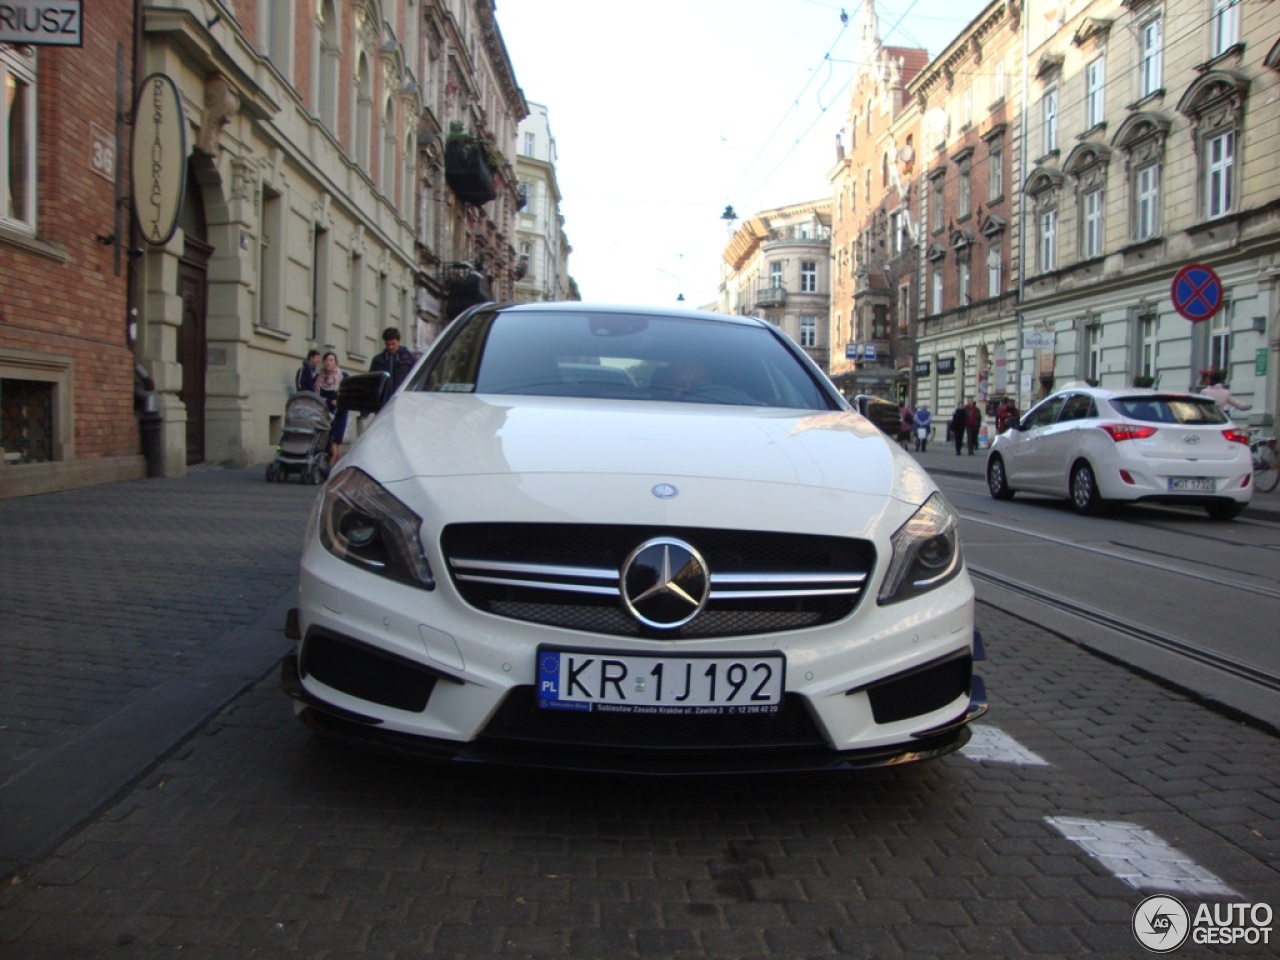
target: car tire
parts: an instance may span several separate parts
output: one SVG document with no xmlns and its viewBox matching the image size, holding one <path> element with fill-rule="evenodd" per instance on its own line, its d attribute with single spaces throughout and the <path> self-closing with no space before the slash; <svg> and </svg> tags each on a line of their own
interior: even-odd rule
<svg viewBox="0 0 1280 960">
<path fill-rule="evenodd" d="M 267 482 L 277 482 L 279 478 L 279 468 L 277 463 L 273 461 L 267 465 L 265 473 L 265 478 Z"/>
<path fill-rule="evenodd" d="M 992 497 L 997 500 L 1009 500 L 1013 498 L 1015 492 L 1009 485 L 1002 457 L 995 455 L 988 458 L 987 469 L 987 481 L 989 490 Z"/>
<path fill-rule="evenodd" d="M 1223 503 L 1212 503 L 1205 505 L 1206 512 L 1210 518 L 1216 521 L 1229 521 L 1238 516 L 1244 510 L 1244 504 L 1232 501 Z"/>
<path fill-rule="evenodd" d="M 1074 466 L 1071 473 L 1069 490 L 1071 505 L 1077 513 L 1087 516 L 1098 516 L 1105 512 L 1105 504 L 1098 492 L 1096 477 L 1089 463 L 1081 461 Z"/>
</svg>

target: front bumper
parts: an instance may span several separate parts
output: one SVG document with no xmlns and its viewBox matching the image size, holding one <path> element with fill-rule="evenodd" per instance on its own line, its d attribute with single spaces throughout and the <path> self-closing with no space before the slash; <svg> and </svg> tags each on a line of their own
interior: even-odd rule
<svg viewBox="0 0 1280 960">
<path fill-rule="evenodd" d="M 974 658 L 954 656 L 886 678 L 869 689 L 847 691 L 872 697 L 877 713 L 896 718 L 917 708 L 929 711 L 943 686 L 963 680 L 969 701 L 963 713 L 951 721 L 915 732 L 900 742 L 861 749 L 837 750 L 826 744 L 803 697 L 790 693 L 780 715 L 754 718 L 657 718 L 646 718 L 639 727 L 625 718 L 537 710 L 530 686 L 515 687 L 476 739 L 460 741 L 409 733 L 387 727 L 379 717 L 328 702 L 306 689 L 298 656 L 290 653 L 281 664 L 281 688 L 295 700 L 298 716 L 315 731 L 348 742 L 432 761 L 637 775 L 691 775 L 863 770 L 939 757 L 962 747 L 970 737 L 968 725 L 989 709 L 982 679 L 971 671 L 973 659 L 983 658 L 981 638 L 975 633 Z M 457 684 L 456 679 L 428 670 L 421 675 L 427 701 L 438 683 Z"/>
</svg>

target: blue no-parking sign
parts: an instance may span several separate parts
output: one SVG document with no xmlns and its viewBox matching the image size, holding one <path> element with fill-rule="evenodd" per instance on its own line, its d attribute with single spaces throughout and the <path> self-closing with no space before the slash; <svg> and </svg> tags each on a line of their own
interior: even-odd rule
<svg viewBox="0 0 1280 960">
<path fill-rule="evenodd" d="M 1221 281 L 1212 267 L 1200 264 L 1187 264 L 1176 273 L 1171 286 L 1171 296 L 1174 308 L 1182 316 L 1192 322 L 1208 320 L 1220 310 L 1223 304 L 1223 290 Z"/>
</svg>

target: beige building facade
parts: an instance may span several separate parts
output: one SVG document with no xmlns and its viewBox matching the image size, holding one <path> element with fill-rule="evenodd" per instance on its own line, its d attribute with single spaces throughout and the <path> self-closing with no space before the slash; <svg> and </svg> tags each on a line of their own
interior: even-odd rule
<svg viewBox="0 0 1280 960">
<path fill-rule="evenodd" d="M 1027 242 L 1023 327 L 1047 342 L 1043 350 L 1024 352 L 1023 392 L 1035 398 L 1072 379 L 1118 387 L 1137 382 L 1182 390 L 1198 387 L 1203 369 L 1220 368 L 1237 396 L 1253 405 L 1252 422 L 1273 425 L 1276 408 L 1277 314 L 1280 304 L 1280 60 L 1277 56 L 1280 12 L 1274 4 L 1185 0 L 1112 0 L 1056 5 L 1036 0 L 1029 5 L 1028 173 L 1025 182 Z M 1220 311 L 1195 323 L 1178 314 L 1171 284 L 1180 270 L 1195 263 L 1210 267 L 1221 280 Z"/>
<path fill-rule="evenodd" d="M 826 198 L 759 212 L 741 223 L 727 244 L 723 257 L 725 265 L 722 281 L 720 311 L 755 316 L 774 324 L 799 344 L 824 371 L 830 371 L 830 247 L 831 200 Z"/>
</svg>

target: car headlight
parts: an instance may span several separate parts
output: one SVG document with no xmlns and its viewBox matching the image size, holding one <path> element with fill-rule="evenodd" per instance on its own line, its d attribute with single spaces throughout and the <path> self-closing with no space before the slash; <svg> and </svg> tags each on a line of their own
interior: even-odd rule
<svg viewBox="0 0 1280 960">
<path fill-rule="evenodd" d="M 352 468 L 343 471 L 332 480 L 326 489 L 319 513 L 319 531 L 323 546 L 340 559 L 373 573 L 400 582 L 430 590 L 436 585 L 421 542 L 422 519 L 363 471 Z"/>
<path fill-rule="evenodd" d="M 891 537 L 892 550 L 890 564 L 878 597 L 878 603 L 888 604 L 922 594 L 941 585 L 954 577 L 961 569 L 961 551 L 958 536 L 958 516 L 942 496 L 935 492 Z"/>
</svg>

